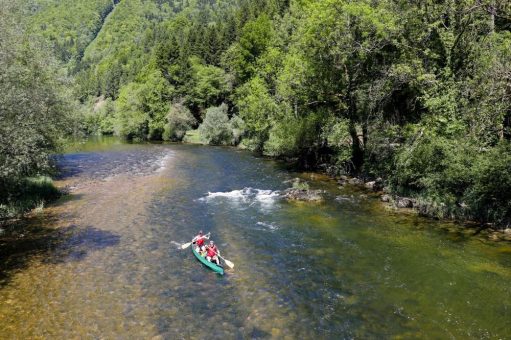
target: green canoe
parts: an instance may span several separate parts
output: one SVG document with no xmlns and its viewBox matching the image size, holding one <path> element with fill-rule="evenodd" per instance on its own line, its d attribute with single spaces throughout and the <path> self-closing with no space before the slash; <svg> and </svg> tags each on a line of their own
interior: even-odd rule
<svg viewBox="0 0 511 340">
<path fill-rule="evenodd" d="M 200 254 L 195 251 L 195 247 L 193 244 L 191 247 L 192 251 L 196 258 L 206 266 L 208 267 L 217 273 L 221 275 L 224 275 L 224 269 L 220 266 L 219 266 L 212 262 L 207 261 L 205 257 L 201 256 Z"/>
</svg>

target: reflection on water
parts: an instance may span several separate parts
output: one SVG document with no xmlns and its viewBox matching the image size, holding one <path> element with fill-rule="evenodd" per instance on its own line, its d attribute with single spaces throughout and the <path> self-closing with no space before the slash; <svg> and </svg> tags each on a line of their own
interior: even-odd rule
<svg viewBox="0 0 511 340">
<path fill-rule="evenodd" d="M 0 329 L 6 337 L 67 337 L 205 338 L 390 338 L 504 338 L 511 334 L 511 247 L 507 244 L 490 244 L 452 231 L 451 225 L 385 211 L 376 200 L 337 188 L 335 183 L 321 177 L 311 181 L 311 174 L 288 173 L 273 162 L 231 149 L 181 145 L 128 145 L 107 143 L 95 149 L 92 143 L 79 152 L 65 155 L 59 161 L 66 168 L 61 183 L 72 184 L 71 199 L 64 200 L 26 227 L 27 236 L 1 243 Z M 210 231 L 225 257 L 235 263 L 235 269 L 221 277 L 203 267 L 188 250 L 180 250 L 178 245 L 189 241 L 198 229 Z M 310 204 L 289 203 L 278 198 L 278 192 L 286 188 L 289 180 L 298 175 L 309 180 L 312 187 L 328 190 L 327 202 Z"/>
</svg>

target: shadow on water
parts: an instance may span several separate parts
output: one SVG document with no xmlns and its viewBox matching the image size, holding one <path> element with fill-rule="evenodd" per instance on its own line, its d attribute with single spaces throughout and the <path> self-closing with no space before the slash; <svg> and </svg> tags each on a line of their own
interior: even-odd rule
<svg viewBox="0 0 511 340">
<path fill-rule="evenodd" d="M 7 285 L 15 273 L 28 267 L 34 260 L 43 263 L 55 264 L 82 260 L 91 252 L 117 245 L 120 241 L 120 236 L 114 233 L 102 230 L 92 226 L 80 226 L 72 224 L 65 227 L 54 227 L 59 217 L 55 215 L 41 217 L 36 215 L 22 220 L 8 227 L 0 237 L 0 257 L 2 261 L 0 268 L 0 287 Z"/>
<path fill-rule="evenodd" d="M 59 180 L 63 180 L 69 178 L 77 176 L 83 172 L 82 168 L 75 166 L 75 164 L 87 158 L 87 154 L 74 154 L 72 155 L 66 155 L 68 156 L 61 155 L 55 156 L 54 160 L 58 165 L 58 173 L 55 178 Z"/>
</svg>

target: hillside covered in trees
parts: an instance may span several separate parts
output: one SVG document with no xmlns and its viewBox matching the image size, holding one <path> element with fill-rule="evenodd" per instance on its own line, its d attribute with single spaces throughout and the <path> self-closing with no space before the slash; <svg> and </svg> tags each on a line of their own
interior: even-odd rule
<svg viewBox="0 0 511 340">
<path fill-rule="evenodd" d="M 18 89 L 2 98 L 1 138 L 16 138 L 12 145 L 2 139 L 0 187 L 11 193 L 24 177 L 46 173 L 47 155 L 40 150 L 53 150 L 58 135 L 74 133 L 115 134 L 130 140 L 182 141 L 188 130 L 197 130 L 204 143 L 235 145 L 269 156 L 292 160 L 305 169 L 328 168 L 335 175 L 348 174 L 371 178 L 382 177 L 393 194 L 415 197 L 423 214 L 509 225 L 511 215 L 511 4 L 502 0 L 423 1 L 387 0 L 180 0 L 32 0 L 0 14 L 2 27 L 0 66 L 10 71 L 0 78 L 0 89 Z M 25 101 L 17 97 L 34 94 L 48 93 L 44 99 Z M 25 122 L 36 130 L 19 129 L 12 119 Z M 31 151 L 24 144 L 36 137 L 38 148 Z M 27 82 L 16 82 L 18 71 L 26 75 Z M 58 61 L 41 64 L 54 58 L 38 52 L 48 50 Z M 13 160 L 24 158 L 22 168 Z M 35 115 L 43 124 L 31 119 Z"/>
</svg>

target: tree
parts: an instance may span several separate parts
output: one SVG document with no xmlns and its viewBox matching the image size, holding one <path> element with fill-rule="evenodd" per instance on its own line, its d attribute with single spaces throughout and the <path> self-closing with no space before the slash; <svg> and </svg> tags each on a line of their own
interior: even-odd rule
<svg viewBox="0 0 511 340">
<path fill-rule="evenodd" d="M 232 89 L 232 86 L 230 77 L 223 69 L 210 65 L 205 65 L 197 58 L 192 58 L 191 62 L 192 68 L 192 87 L 189 91 L 187 102 L 192 106 L 197 108 L 201 111 L 211 106 L 216 106 L 221 104 L 226 98 Z"/>
<path fill-rule="evenodd" d="M 385 3 L 366 1 L 351 2 L 340 0 L 324 0 L 306 5 L 304 9 L 307 17 L 297 33 L 301 38 L 299 50 L 302 50 L 314 77 L 306 79 L 313 94 L 311 105 L 326 107 L 335 112 L 338 117 L 343 117 L 349 119 L 349 130 L 352 141 L 352 163 L 355 171 L 361 171 L 364 158 L 364 143 L 367 139 L 367 112 L 359 109 L 359 94 L 367 90 L 368 85 L 388 69 L 393 59 L 393 38 L 397 32 L 397 26 L 394 14 L 385 7 Z"/>
<path fill-rule="evenodd" d="M 238 42 L 234 43 L 226 52 L 223 57 L 226 66 L 236 78 L 237 82 L 243 82 L 249 79 L 254 75 L 256 68 L 256 61 L 266 50 L 270 45 L 274 33 L 272 27 L 272 23 L 266 15 L 260 15 L 257 19 L 250 21 L 244 25 Z"/>
<path fill-rule="evenodd" d="M 264 143 L 268 138 L 269 131 L 272 125 L 276 120 L 279 113 L 279 108 L 273 97 L 270 94 L 264 81 L 257 76 L 237 89 L 236 98 L 236 103 L 240 116 L 245 122 L 247 130 L 247 137 L 252 140 L 249 144 L 252 149 L 262 152 Z"/>
<path fill-rule="evenodd" d="M 28 35 L 18 16 L 24 14 L 15 4 L 4 0 L 0 0 L 0 46 L 2 46 L 0 53 L 0 88 L 2 92 L 0 99 L 0 193 L 0 206 L 14 204 L 22 196 L 27 177 L 50 174 L 52 170 L 51 156 L 58 148 L 64 135 L 72 130 L 73 124 L 72 116 L 73 108 L 68 89 L 70 85 L 69 80 L 61 71 L 58 64 L 47 47 L 39 41 L 37 37 Z"/>
<path fill-rule="evenodd" d="M 133 82 L 126 85 L 121 89 L 118 100 L 116 101 L 115 126 L 115 133 L 120 136 L 129 139 L 143 140 L 148 139 L 161 139 L 166 126 L 166 116 L 168 112 L 172 88 L 168 84 L 161 74 L 160 70 L 153 70 L 150 65 L 137 82 Z"/>
</svg>

